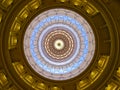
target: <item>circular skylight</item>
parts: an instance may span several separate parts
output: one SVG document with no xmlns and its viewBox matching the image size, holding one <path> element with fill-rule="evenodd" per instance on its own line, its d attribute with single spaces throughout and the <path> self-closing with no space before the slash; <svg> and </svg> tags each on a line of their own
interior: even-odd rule
<svg viewBox="0 0 120 90">
<path fill-rule="evenodd" d="M 27 60 L 30 65 L 37 73 L 46 78 L 54 80 L 66 80 L 74 77 L 80 74 L 87 68 L 91 61 L 94 55 L 95 47 L 95 40 L 93 32 L 90 26 L 84 18 L 75 12 L 70 10 L 59 8 L 55 9 L 52 9 L 45 11 L 37 16 L 30 24 L 27 29 L 25 33 L 24 40 L 24 52 Z"/>
</svg>

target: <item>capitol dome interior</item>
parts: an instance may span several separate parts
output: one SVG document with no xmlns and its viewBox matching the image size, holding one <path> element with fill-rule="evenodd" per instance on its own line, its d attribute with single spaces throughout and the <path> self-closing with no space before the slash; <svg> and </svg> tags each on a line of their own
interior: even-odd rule
<svg viewBox="0 0 120 90">
<path fill-rule="evenodd" d="M 120 0 L 0 0 L 0 90 L 120 90 Z"/>
</svg>

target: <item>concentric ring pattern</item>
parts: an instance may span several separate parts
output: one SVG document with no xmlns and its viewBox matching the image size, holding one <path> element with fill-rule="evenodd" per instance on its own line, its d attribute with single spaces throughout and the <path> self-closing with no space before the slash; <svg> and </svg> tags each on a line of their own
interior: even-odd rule
<svg viewBox="0 0 120 90">
<path fill-rule="evenodd" d="M 58 80 L 66 80 L 74 77 L 78 75 L 84 71 L 87 68 L 91 61 L 94 55 L 95 49 L 95 39 L 94 34 L 91 27 L 90 26 L 84 18 L 75 12 L 70 10 L 59 8 L 55 8 L 57 9 L 52 9 L 45 11 L 37 16 L 30 24 L 27 29 L 25 33 L 24 40 L 24 52 L 29 64 L 30 64 L 33 69 L 40 75 L 49 79 Z"/>
</svg>

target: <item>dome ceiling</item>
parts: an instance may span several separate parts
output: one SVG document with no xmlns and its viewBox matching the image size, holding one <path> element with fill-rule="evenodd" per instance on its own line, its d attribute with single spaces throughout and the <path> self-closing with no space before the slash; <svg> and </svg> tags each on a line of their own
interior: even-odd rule
<svg viewBox="0 0 120 90">
<path fill-rule="evenodd" d="M 35 71 L 41 75 L 54 80 L 64 80 L 75 77 L 76 76 L 80 74 L 90 63 L 94 54 L 95 48 L 95 41 L 93 32 L 89 25 L 81 16 L 74 12 L 69 10 L 58 8 L 57 9 L 53 9 L 46 11 L 42 13 L 33 20 L 28 27 L 25 34 L 24 39 L 24 51 L 27 58 L 28 62 L 32 67 Z M 78 18 L 73 18 L 76 17 Z"/>
<path fill-rule="evenodd" d="M 119 0 L 104 0 L 106 1 L 98 0 L 38 0 L 1 0 L 0 3 L 0 62 L 0 90 L 54 90 L 120 90 L 120 61 L 119 52 L 120 16 L 120 11 L 119 13 L 120 4 Z"/>
</svg>

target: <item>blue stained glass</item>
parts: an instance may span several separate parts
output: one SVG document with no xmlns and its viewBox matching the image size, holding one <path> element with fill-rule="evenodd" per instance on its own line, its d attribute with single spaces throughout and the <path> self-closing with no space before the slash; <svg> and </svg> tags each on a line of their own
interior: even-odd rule
<svg viewBox="0 0 120 90">
<path fill-rule="evenodd" d="M 40 24 L 39 22 L 38 28 L 42 27 L 44 25 L 43 20 Z"/>
<path fill-rule="evenodd" d="M 88 53 L 88 50 L 86 48 L 83 53 Z"/>
<path fill-rule="evenodd" d="M 79 64 L 77 63 L 75 63 L 73 67 L 74 67 L 75 70 L 77 66 L 78 68 Z"/>
<path fill-rule="evenodd" d="M 59 16 L 59 20 L 63 20 L 64 18 L 63 18 L 64 16 Z M 55 16 L 56 17 L 56 16 Z M 55 18 L 56 19 L 56 18 Z"/>
<path fill-rule="evenodd" d="M 71 67 L 68 67 L 67 70 L 69 73 L 71 71 Z"/>
<path fill-rule="evenodd" d="M 50 19 L 51 17 L 51 21 L 54 20 L 55 16 L 51 16 Z"/>
<path fill-rule="evenodd" d="M 36 30 L 39 28 L 39 24 L 33 29 Z"/>
<path fill-rule="evenodd" d="M 43 22 L 44 25 L 46 22 L 47 22 L 45 18 L 42 22 Z"/>
<path fill-rule="evenodd" d="M 67 17 L 68 21 L 72 22 L 72 19 L 69 17 Z"/>
<path fill-rule="evenodd" d="M 50 18 L 47 18 L 47 22 L 50 22 Z"/>
<path fill-rule="evenodd" d="M 67 19 L 66 15 L 65 17 L 64 15 L 63 20 L 66 21 Z"/>
<path fill-rule="evenodd" d="M 74 24 L 75 26 L 76 22 L 75 20 L 74 20 L 72 20 L 72 24 Z M 79 24 L 78 26 L 80 26 Z"/>
<path fill-rule="evenodd" d="M 35 59 L 37 63 L 37 64 L 41 64 L 39 60 L 36 58 Z"/>
<path fill-rule="evenodd" d="M 88 40 L 87 36 L 88 35 L 84 36 L 84 40 L 87 41 Z"/>
<path fill-rule="evenodd" d="M 82 57 L 80 57 L 80 61 L 83 61 L 85 59 Z"/>
<path fill-rule="evenodd" d="M 59 74 L 59 69 L 55 69 L 55 72 L 53 73 Z"/>
<path fill-rule="evenodd" d="M 88 45 L 88 40 L 87 40 L 85 41 L 84 42 L 84 43 L 87 47 Z"/>
<path fill-rule="evenodd" d="M 55 72 L 55 69 L 53 68 L 51 68 L 51 72 Z"/>
<path fill-rule="evenodd" d="M 32 39 L 30 42 L 30 46 L 33 50 L 34 46 L 32 45 L 33 43 Z"/>
<path fill-rule="evenodd" d="M 32 36 L 35 36 L 36 34 L 36 32 L 34 32 L 33 31 Z"/>
<path fill-rule="evenodd" d="M 49 68 L 45 65 L 44 66 L 41 62 L 41 67 L 43 68 L 49 72 L 50 72 Z"/>
<path fill-rule="evenodd" d="M 36 31 L 40 28 L 36 27 L 35 26 L 35 30 L 34 28 L 35 32 L 38 32 Z"/>
<path fill-rule="evenodd" d="M 63 69 L 60 69 L 59 72 L 62 73 L 63 73 Z"/>
<path fill-rule="evenodd" d="M 78 64 L 79 65 L 83 62 L 80 60 L 77 62 Z"/>
</svg>

